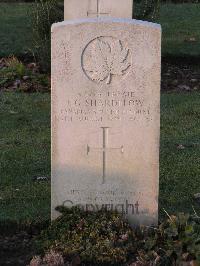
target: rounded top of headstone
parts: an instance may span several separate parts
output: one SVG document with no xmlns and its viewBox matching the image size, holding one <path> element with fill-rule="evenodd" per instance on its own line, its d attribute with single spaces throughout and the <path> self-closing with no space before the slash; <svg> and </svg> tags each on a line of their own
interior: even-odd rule
<svg viewBox="0 0 200 266">
<path fill-rule="evenodd" d="M 110 23 L 125 23 L 133 25 L 143 26 L 144 27 L 148 27 L 156 29 L 161 30 L 161 25 L 156 23 L 145 21 L 133 19 L 129 19 L 113 18 L 88 18 L 84 19 L 81 19 L 69 20 L 61 22 L 55 23 L 52 26 L 52 31 L 56 28 L 62 26 L 71 25 L 75 25 L 89 23 Z"/>
</svg>

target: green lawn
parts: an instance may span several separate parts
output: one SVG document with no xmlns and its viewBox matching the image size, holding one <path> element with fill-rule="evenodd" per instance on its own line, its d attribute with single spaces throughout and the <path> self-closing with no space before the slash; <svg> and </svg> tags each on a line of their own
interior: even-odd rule
<svg viewBox="0 0 200 266">
<path fill-rule="evenodd" d="M 168 55 L 166 54 L 172 55 L 179 56 L 183 55 L 200 56 L 200 4 L 165 4 L 161 6 L 160 18 L 160 22 L 162 26 L 163 32 L 163 36 L 162 51 L 163 55 Z"/>
<path fill-rule="evenodd" d="M 0 130 L 0 221 L 4 220 L 21 221 L 19 220 L 37 222 L 45 220 L 50 216 L 50 181 L 38 182 L 33 181 L 34 177 L 45 176 L 50 177 L 50 94 L 32 94 L 32 95 L 20 93 L 2 93 L 0 99 L 0 119 L 1 123 Z"/>
<path fill-rule="evenodd" d="M 50 182 L 36 182 L 31 179 L 35 176 L 50 176 L 50 94 L 2 93 L 0 100 L 0 119 L 1 123 L 0 132 L 0 207 L 0 221 L 10 220 L 36 223 L 36 222 L 48 220 L 50 215 Z M 161 114 L 161 152 L 160 175 L 160 214 L 162 215 L 162 208 L 164 208 L 170 213 L 181 211 L 192 212 L 192 205 L 194 205 L 196 210 L 200 211 L 199 205 L 192 201 L 194 193 L 200 192 L 200 142 L 199 138 L 200 134 L 200 93 L 186 93 L 184 94 L 172 93 L 162 95 Z M 177 149 L 177 144 L 185 145 L 185 149 Z"/>
<path fill-rule="evenodd" d="M 12 4 L 4 3 L 0 3 L 0 57 L 7 56 L 13 54 L 17 56 L 22 55 L 27 51 L 32 48 L 32 36 L 31 29 L 28 12 L 30 11 L 31 4 L 27 3 L 17 3 L 19 4 L 11 3 Z"/>
<path fill-rule="evenodd" d="M 196 205 L 193 199 L 194 193 L 200 193 L 200 103 L 200 93 L 183 94 L 173 93 L 171 94 L 163 94 L 161 100 L 161 137 L 160 160 L 160 209 L 164 208 L 171 213 L 179 211 L 192 211 L 192 206 L 193 204 L 200 214 L 200 205 Z M 176 144 L 185 146 L 185 149 L 178 149 Z"/>
<path fill-rule="evenodd" d="M 163 55 L 174 55 L 178 56 L 185 55 L 200 56 L 200 21 L 199 17 L 200 11 L 200 4 L 165 4 L 161 6 L 160 20 L 163 30 Z M 20 55 L 24 53 L 26 50 L 33 50 L 31 38 L 32 38 L 31 31 L 31 27 L 29 22 L 28 13 L 30 10 L 31 4 L 26 3 L 16 4 L 0 3 L 0 56 L 7 56 L 11 54 Z"/>
</svg>

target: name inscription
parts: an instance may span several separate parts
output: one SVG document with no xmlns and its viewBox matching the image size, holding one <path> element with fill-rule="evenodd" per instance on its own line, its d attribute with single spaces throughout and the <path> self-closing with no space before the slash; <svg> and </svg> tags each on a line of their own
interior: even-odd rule
<svg viewBox="0 0 200 266">
<path fill-rule="evenodd" d="M 80 122 L 91 122 L 89 121 L 98 122 L 111 121 L 115 120 L 120 121 L 134 121 L 142 119 L 142 120 L 151 121 L 151 109 L 149 105 L 145 103 L 145 101 L 142 97 L 137 97 L 134 91 L 126 92 L 128 91 L 120 91 L 116 92 L 108 91 L 107 92 L 89 93 L 79 93 L 74 96 L 70 97 L 65 101 L 65 105 L 61 107 L 58 113 L 55 118 L 60 121 L 69 122 L 79 121 Z"/>
</svg>

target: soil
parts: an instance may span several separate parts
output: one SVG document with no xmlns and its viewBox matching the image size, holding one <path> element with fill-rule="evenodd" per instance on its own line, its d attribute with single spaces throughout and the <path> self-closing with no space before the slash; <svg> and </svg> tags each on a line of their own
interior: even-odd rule
<svg viewBox="0 0 200 266">
<path fill-rule="evenodd" d="M 166 92 L 173 91 L 187 91 L 185 92 L 192 91 L 200 91 L 200 64 L 192 64 L 193 61 L 182 60 L 178 59 L 175 63 L 174 60 L 166 59 L 164 58 L 162 61 L 162 72 L 161 87 L 162 91 L 168 91 Z"/>
<path fill-rule="evenodd" d="M 32 242 L 33 238 L 33 235 L 23 231 L 10 235 L 6 235 L 0 236 L 0 266 L 8 266 L 6 265 L 13 266 L 24 266 L 29 264 L 31 259 L 35 254 Z"/>
<path fill-rule="evenodd" d="M 187 57 L 179 57 L 181 58 L 173 57 L 163 57 L 162 60 L 162 69 L 161 90 L 167 92 L 176 91 L 181 92 L 200 91 L 200 57 L 193 57 L 195 58 Z M 6 82 L 3 87 L 0 84 L 0 90 L 8 90 L 15 91 L 19 86 L 21 89 L 21 91 L 29 93 L 34 92 L 42 91 L 40 92 L 49 91 L 50 85 L 50 81 L 47 88 L 40 81 L 39 75 L 43 74 L 41 70 L 37 64 L 33 62 L 33 58 L 27 56 L 27 57 L 22 58 L 18 59 L 21 60 L 27 68 L 32 70 L 35 74 L 35 81 L 31 81 L 28 76 L 24 76 L 21 80 L 17 79 L 11 82 Z M 5 67 L 6 67 L 6 63 L 4 58 L 0 58 L 0 70 Z M 50 79 L 49 75 L 47 73 L 46 76 Z"/>
</svg>

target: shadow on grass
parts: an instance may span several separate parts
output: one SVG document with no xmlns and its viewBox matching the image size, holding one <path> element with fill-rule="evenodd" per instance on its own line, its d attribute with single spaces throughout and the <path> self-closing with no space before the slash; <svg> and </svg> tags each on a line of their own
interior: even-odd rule
<svg viewBox="0 0 200 266">
<path fill-rule="evenodd" d="M 162 56 L 162 63 L 168 63 L 180 66 L 185 65 L 194 66 L 198 66 L 200 69 L 200 55 L 198 56 L 194 56 L 185 54 L 177 56 L 175 56 L 170 54 L 166 54 Z"/>
</svg>

